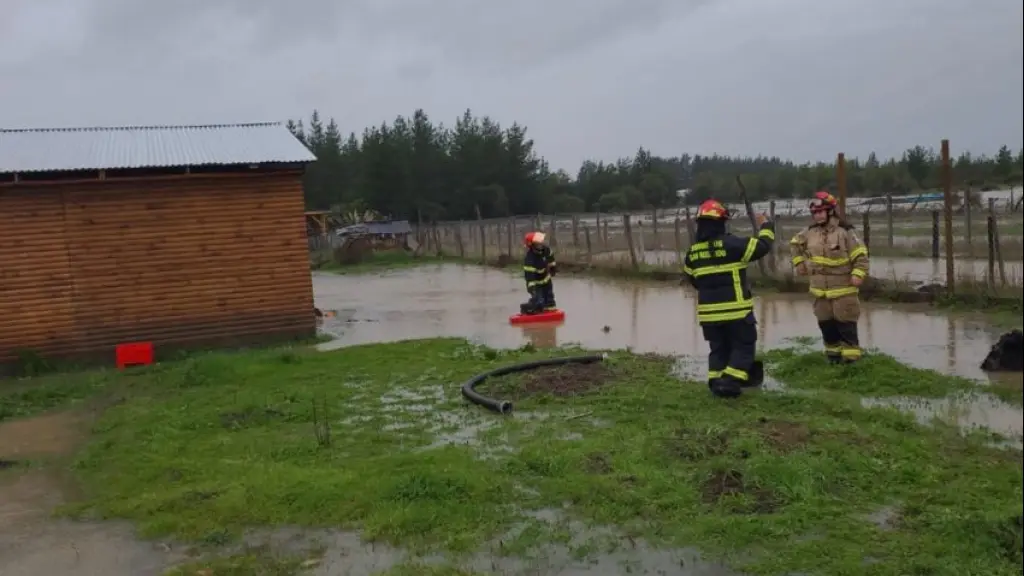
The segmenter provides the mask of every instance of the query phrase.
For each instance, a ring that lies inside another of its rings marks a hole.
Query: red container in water
[[[535,314],[520,314],[514,315],[509,318],[509,322],[513,325],[552,322],[556,322],[564,320],[566,314],[561,310],[553,310]]]

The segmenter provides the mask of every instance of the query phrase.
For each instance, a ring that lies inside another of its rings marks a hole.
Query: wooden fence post
[[[632,229],[630,219],[630,214],[627,213],[622,216],[624,231],[626,237],[629,254],[633,270],[639,270],[639,264],[634,246],[634,242],[632,234]]]
[[[945,261],[947,293],[953,295],[955,288],[955,262],[952,214],[953,210],[952,173],[952,166],[950,155],[949,139],[942,139],[940,148],[941,164],[941,172],[943,187],[943,207],[946,262]]]
[[[886,194],[887,240],[887,245],[890,250],[894,247],[894,227],[893,200],[891,192]]]

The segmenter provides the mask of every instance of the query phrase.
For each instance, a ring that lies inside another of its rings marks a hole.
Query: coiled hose
[[[461,387],[462,394],[466,399],[475,404],[501,414],[510,414],[513,410],[512,402],[505,400],[499,400],[485,396],[476,391],[475,387],[489,378],[533,370],[538,368],[574,364],[586,364],[600,362],[605,359],[605,355],[597,354],[569,357],[544,359],[520,363],[497,368],[474,376],[464,383]]]

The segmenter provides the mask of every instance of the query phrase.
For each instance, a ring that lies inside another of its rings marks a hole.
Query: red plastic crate
[[[146,366],[151,365],[154,361],[154,348],[152,342],[136,342],[134,343],[126,343],[117,345],[115,349],[116,365],[118,369],[122,369],[132,366]]]

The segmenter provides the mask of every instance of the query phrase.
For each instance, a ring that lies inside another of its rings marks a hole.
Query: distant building
[[[301,180],[305,167],[315,156],[281,124],[0,130],[0,364],[14,359],[20,349],[47,356],[110,355],[115,344],[131,341],[153,341],[157,347],[229,344],[313,335],[315,331]]]
[[[370,237],[372,247],[381,248],[393,248],[406,247],[408,243],[408,237],[412,231],[410,223],[404,220],[397,221],[374,221],[351,225],[337,229],[335,233],[341,239],[352,237]]]

